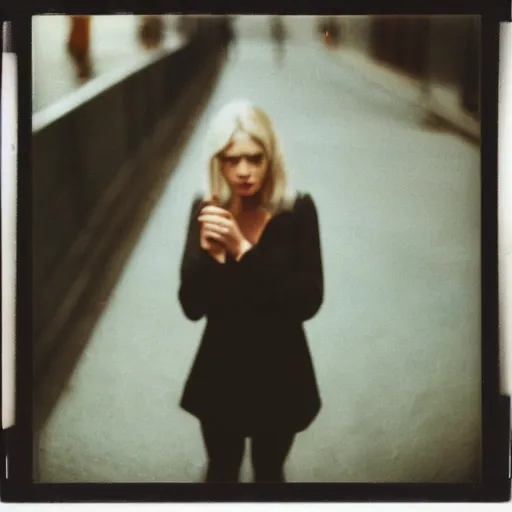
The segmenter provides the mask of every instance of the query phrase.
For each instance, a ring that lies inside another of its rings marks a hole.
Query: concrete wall
[[[70,109],[53,107],[33,117],[33,304],[34,366],[37,374],[59,341],[84,295],[99,284],[92,279],[93,269],[106,268],[115,248],[104,234],[110,232],[114,221],[120,222],[119,209],[130,200],[140,202],[144,195],[144,189],[135,190],[139,197],[133,195],[133,187],[144,187],[140,180],[149,173],[151,159],[160,148],[172,151],[182,128],[193,111],[200,95],[214,79],[222,49],[222,41],[218,25],[210,21],[203,21],[200,29],[193,38],[177,49],[162,52],[149,59],[136,70],[102,86]],[[129,211],[125,207],[122,217],[129,218]],[[157,168],[154,173],[167,172]]]
[[[472,61],[478,64],[479,58],[479,39],[480,35],[479,18],[474,16],[430,16],[429,75],[430,80],[442,86],[462,90],[466,76],[467,61]],[[471,80],[478,82],[478,76],[472,76]]]

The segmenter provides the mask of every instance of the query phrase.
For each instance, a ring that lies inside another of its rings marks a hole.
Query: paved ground
[[[224,102],[238,96],[250,97],[269,111],[283,140],[293,185],[312,194],[319,211],[326,284],[325,304],[318,315],[306,325],[324,406],[313,426],[298,436],[287,464],[288,479],[297,482],[430,482],[463,481],[478,477],[480,427],[479,150],[452,134],[428,131],[421,125],[418,110],[360,76],[317,43],[289,42],[281,67],[271,44],[261,35],[238,41],[210,104],[127,265],[121,279],[65,391],[42,430],[39,441],[39,479],[48,482],[199,482],[204,466],[204,453],[197,421],[177,406],[204,324],[189,322],[182,314],[177,299],[179,265],[190,201],[205,177],[200,147],[210,115]],[[243,481],[251,481],[248,459],[244,460]]]

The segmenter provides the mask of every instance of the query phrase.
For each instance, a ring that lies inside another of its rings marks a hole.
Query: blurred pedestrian
[[[286,37],[286,33],[283,21],[281,16],[273,16],[271,22],[271,36],[275,44],[276,48],[276,52],[277,62],[281,64],[284,58],[284,42]]]
[[[232,58],[235,54],[236,39],[236,35],[233,26],[233,16],[223,16],[221,23],[221,33],[222,41],[225,50],[225,54],[227,58]]]
[[[334,47],[338,45],[340,41],[341,34],[341,30],[338,22],[334,17],[330,17],[323,20],[320,25],[321,30],[324,44],[329,47]]]
[[[235,34],[233,29],[232,22],[231,18],[229,16],[225,16],[223,20],[222,25],[223,39],[226,45],[227,45],[231,44],[234,40],[235,38]]]
[[[307,429],[320,411],[321,401],[303,323],[315,316],[323,301],[323,274],[317,210],[312,197],[306,193],[292,193],[288,186],[284,161],[277,136],[266,113],[249,102],[237,101],[224,107],[212,121],[207,135],[210,190],[206,197],[198,195],[193,202],[180,272],[179,300],[185,315],[194,322],[206,316],[207,323],[181,398],[181,407],[199,419],[208,459],[206,482],[238,481],[246,437],[251,438],[251,455],[255,482],[285,482],[284,465],[296,434]]]
[[[196,33],[198,29],[199,24],[199,20],[197,16],[189,15],[180,15],[177,20],[176,26],[178,34],[185,39],[189,39],[193,38]]]
[[[91,16],[71,16],[71,24],[67,47],[68,51],[72,57],[77,67],[77,73],[79,78],[89,78],[92,74],[92,67],[90,51],[90,30]]]
[[[153,49],[158,47],[163,43],[165,28],[164,22],[161,16],[151,15],[149,16],[142,16],[142,17],[139,29],[139,38],[143,46],[147,49]]]
[[[321,18],[319,22],[318,23],[318,30],[323,42],[325,42],[325,39],[328,32],[328,27],[327,18]]]

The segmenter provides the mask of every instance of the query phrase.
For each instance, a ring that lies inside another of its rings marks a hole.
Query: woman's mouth
[[[251,189],[253,185],[252,183],[245,183],[241,184],[238,184],[237,187],[240,191],[247,191]]]

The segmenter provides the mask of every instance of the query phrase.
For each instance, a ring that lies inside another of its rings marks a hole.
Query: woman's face
[[[246,135],[242,135],[235,138],[219,156],[222,172],[231,190],[232,194],[242,197],[248,197],[252,196],[261,190],[265,179],[268,167],[268,159],[262,146],[253,139]]]

